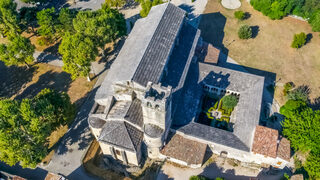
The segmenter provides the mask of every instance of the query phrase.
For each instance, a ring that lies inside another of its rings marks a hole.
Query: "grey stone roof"
[[[120,119],[124,119],[125,116],[129,109],[131,105],[131,101],[117,101],[113,106],[110,111],[107,117],[107,119],[111,119],[113,120]]]
[[[170,54],[174,44],[177,36],[179,32],[185,16],[185,11],[169,3],[168,2],[167,7],[149,44],[145,52],[135,73],[132,79],[136,82],[144,86],[146,86],[149,81],[151,82],[158,83],[160,79],[162,73]]]
[[[245,146],[247,145],[241,141],[236,135],[231,132],[227,131],[201,124],[193,122],[190,123],[178,129],[178,131],[188,135],[202,139],[209,141],[215,142],[215,143],[230,147],[249,152],[250,151],[249,147]]]
[[[136,125],[137,125],[142,128],[143,124],[143,116],[142,112],[141,101],[137,99],[134,99],[131,104],[130,107],[127,112],[125,116],[125,120],[126,120]]]
[[[102,128],[103,126],[106,122],[106,121],[100,118],[96,117],[89,117],[88,121],[90,126],[94,128]]]
[[[138,129],[135,127],[124,121],[119,120],[117,121],[112,121],[108,120],[105,124],[103,128],[99,137],[99,141],[115,146],[131,151],[136,152],[140,146],[143,139],[143,132]]]
[[[161,82],[163,86],[170,86],[174,89],[172,90],[175,91],[183,86],[191,61],[194,56],[195,50],[198,40],[200,36],[200,31],[198,30],[188,23],[185,22],[182,27],[178,37],[179,41],[178,42],[175,46],[173,50],[167,65],[166,67],[167,69],[167,73],[164,73],[161,79]]]
[[[193,130],[188,126],[196,126],[194,125],[185,125],[195,120],[198,112],[199,112],[203,83],[204,83],[240,93],[239,101],[234,113],[236,121],[234,127],[233,133],[221,130],[214,130],[217,128],[209,127],[205,127],[214,134],[218,132],[223,134],[222,136],[229,137],[229,141],[234,143],[226,142],[218,136],[212,136],[211,141],[218,143],[227,143],[225,145],[242,150],[251,150],[255,127],[258,125],[260,118],[261,107],[264,82],[264,78],[262,77],[247,73],[237,71],[203,63],[198,62],[193,64],[192,63],[186,82],[187,82],[182,96],[178,106],[179,108],[175,114],[173,125],[175,125],[175,128],[184,132],[190,134],[194,133],[194,136],[203,137],[202,135]],[[233,142],[240,141],[238,144]],[[182,126],[182,130],[178,128]],[[185,131],[190,130],[190,133]]]
[[[109,85],[121,81],[127,81],[132,79],[142,85],[146,85],[147,81],[155,82],[160,80],[161,74],[171,52],[176,37],[183,22],[185,15],[185,11],[169,3],[165,3],[160,5],[153,7],[146,18],[139,19],[135,24],[131,32],[125,42],[115,61],[112,65],[104,81],[96,94],[95,99],[103,101],[105,99],[110,95],[112,95],[112,89]]]
[[[144,128],[144,132],[149,136],[153,138],[160,137],[164,131],[163,129],[158,126],[151,124],[146,124]]]

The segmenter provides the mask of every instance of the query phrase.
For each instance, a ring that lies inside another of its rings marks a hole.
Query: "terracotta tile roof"
[[[277,154],[277,158],[278,157],[284,160],[289,161],[290,161],[290,141],[283,137],[282,137],[278,146]]]
[[[218,62],[220,52],[220,50],[214,47],[210,44],[208,44],[207,51],[207,53],[204,60],[205,63],[215,64],[219,63]]]
[[[278,131],[273,129],[258,125],[256,128],[254,136],[254,139],[252,147],[252,152],[263,155],[268,156],[274,158],[276,158],[277,154],[277,145],[278,135]]]
[[[161,150],[161,153],[169,157],[170,157],[186,162],[188,165],[193,164],[200,164],[202,165],[206,151],[207,145],[202,143],[197,142],[183,137],[181,135],[170,133],[169,136],[169,140],[171,136],[172,137],[168,144]]]

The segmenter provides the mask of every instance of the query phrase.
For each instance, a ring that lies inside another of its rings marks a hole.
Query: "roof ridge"
[[[123,121],[126,131],[130,139],[130,141],[135,151],[137,150],[134,143],[133,144],[133,140],[130,133],[129,133],[127,124],[130,124],[125,121]],[[133,127],[135,128],[134,125]]]
[[[148,41],[148,45],[147,45],[145,50],[141,58],[142,60],[144,56],[145,56],[146,52],[146,51],[150,45],[152,41],[153,37],[154,39],[155,33],[156,32],[163,17],[168,8],[168,5],[171,3],[169,2],[167,3],[163,3],[166,4],[165,10],[164,10],[158,23],[154,31],[154,32],[151,37],[149,43]],[[136,69],[132,77],[131,76],[131,81],[133,78],[133,76],[134,78],[137,72],[137,71]],[[140,59],[140,63],[139,61],[137,68],[139,67],[142,61]],[[150,15],[150,12],[157,6],[153,6],[155,7],[152,7],[149,13]],[[145,17],[148,18],[148,17],[149,16]]]

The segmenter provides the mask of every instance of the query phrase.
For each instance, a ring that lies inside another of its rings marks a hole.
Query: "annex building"
[[[219,50],[205,43],[200,36],[200,31],[188,23],[186,16],[186,12],[170,3],[165,3],[152,8],[148,16],[137,21],[97,93],[95,98],[95,102],[88,119],[89,125],[104,154],[127,164],[139,165],[143,156],[151,158],[166,159],[186,166],[199,167],[203,164],[206,153],[211,152],[244,162],[271,165],[282,169],[290,160],[290,144],[288,140],[279,136],[278,131],[259,125],[264,84],[264,77],[220,67],[217,64]],[[219,109],[221,105],[219,98],[229,95],[237,97],[238,101],[237,105],[231,112],[227,113]]]

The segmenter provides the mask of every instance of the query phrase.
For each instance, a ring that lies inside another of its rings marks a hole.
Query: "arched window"
[[[152,105],[150,102],[149,102],[147,102],[147,107],[150,107],[151,109]]]
[[[160,109],[159,105],[158,104],[156,105],[155,106],[156,109]]]

